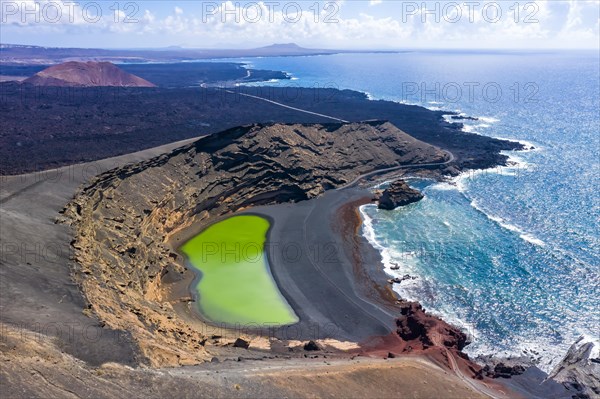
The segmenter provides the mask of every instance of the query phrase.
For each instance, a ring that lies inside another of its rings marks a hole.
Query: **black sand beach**
[[[267,252],[271,268],[277,284],[300,318],[300,323],[292,328],[279,329],[276,335],[284,339],[312,339],[333,338],[357,342],[375,335],[388,335],[393,329],[395,315],[374,304],[362,294],[369,281],[357,281],[352,254],[345,251],[344,237],[339,234],[339,210],[344,205],[370,195],[368,191],[361,189],[349,189],[341,191],[331,191],[316,199],[295,204],[285,204],[254,208],[250,212],[268,217],[273,222],[267,243]],[[369,261],[365,266],[374,274],[379,274],[385,285],[384,271],[380,268],[380,255],[365,241],[363,252]]]

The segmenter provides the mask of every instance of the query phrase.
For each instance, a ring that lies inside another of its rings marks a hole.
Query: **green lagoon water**
[[[262,217],[250,215],[230,217],[211,226],[183,245],[181,249],[195,268],[201,272],[201,277],[196,289],[199,296],[199,311],[209,320],[215,323],[233,325],[246,325],[250,323],[276,325],[286,325],[296,323],[298,318],[280,292],[270,272],[264,246],[270,223]]]

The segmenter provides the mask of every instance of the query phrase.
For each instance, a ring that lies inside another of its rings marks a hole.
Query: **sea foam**
[[[521,239],[535,245],[542,246],[542,247],[546,245],[545,242],[528,233],[527,233],[520,228],[508,222],[504,219],[500,217],[492,215],[487,211],[482,208],[475,200],[471,200],[471,206],[478,211],[483,214],[489,219],[493,221],[502,227],[510,231],[517,233]]]

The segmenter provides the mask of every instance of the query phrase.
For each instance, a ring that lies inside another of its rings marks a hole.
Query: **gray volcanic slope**
[[[183,260],[175,253],[171,243],[175,235],[190,227],[205,226],[220,216],[253,206],[305,200],[319,196],[329,189],[340,187],[367,172],[399,165],[444,162],[447,156],[443,151],[412,138],[387,122],[365,123],[314,125],[255,125],[236,128],[204,138],[172,152],[141,163],[112,170],[100,175],[88,186],[82,189],[65,209],[63,222],[73,225],[75,237],[73,241],[75,264],[72,277],[80,286],[89,304],[89,308],[107,327],[130,332],[142,363],[158,366],[195,363],[208,359],[204,346],[206,335],[178,315],[164,296],[167,277],[184,270]]]

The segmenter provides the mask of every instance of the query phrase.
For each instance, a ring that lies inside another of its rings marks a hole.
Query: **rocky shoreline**
[[[396,320],[397,329],[396,334],[402,339],[400,344],[393,339],[385,340],[383,344],[379,343],[369,350],[369,353],[376,353],[381,356],[385,356],[385,351],[390,350],[386,356],[395,357],[399,354],[424,353],[447,367],[453,368],[443,351],[450,351],[457,360],[457,366],[473,379],[494,381],[518,394],[526,396],[589,399],[600,395],[600,357],[598,353],[599,341],[586,340],[582,337],[572,345],[570,350],[550,374],[542,372],[530,358],[506,358],[490,356],[479,356],[473,359],[462,351],[470,343],[468,337],[459,329],[447,323],[441,318],[428,314],[418,302],[411,302],[399,298],[396,302],[401,310],[401,314]],[[377,203],[380,209],[390,210],[416,202],[423,198],[422,194],[409,186],[401,178],[392,181],[386,191],[376,190],[371,201]],[[402,277],[391,278],[386,281],[392,286],[417,277],[406,274]],[[358,235],[362,224],[358,211],[354,229]],[[435,178],[444,178],[443,173]],[[368,202],[363,202],[354,206],[362,205]]]

